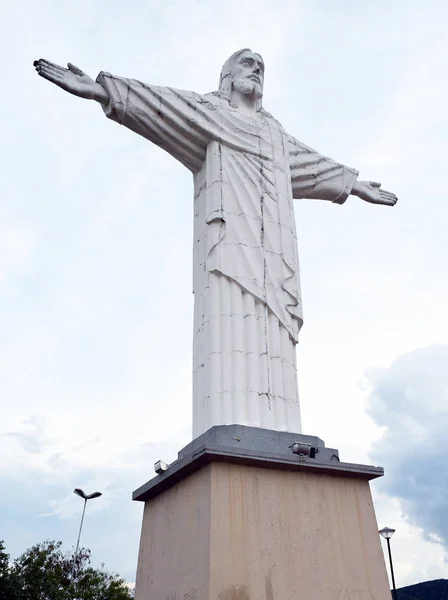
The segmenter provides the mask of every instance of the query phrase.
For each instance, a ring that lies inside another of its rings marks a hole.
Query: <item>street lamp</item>
[[[394,600],[397,600],[397,596],[395,582],[392,558],[390,544],[390,539],[395,532],[395,530],[387,527],[379,530],[380,535],[385,538],[387,542],[391,574],[393,590],[393,596]]]
[[[76,562],[80,539],[86,507],[87,501],[101,496],[103,494],[98,491],[90,494],[86,494],[83,490],[79,488],[75,488],[74,493],[84,499],[84,503],[83,508],[81,521],[79,531],[76,547],[73,560],[73,564],[71,574],[71,580],[73,580],[75,570]]]

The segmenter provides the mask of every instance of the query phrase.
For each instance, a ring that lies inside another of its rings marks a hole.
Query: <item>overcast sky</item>
[[[383,464],[387,475],[372,485],[379,525],[397,529],[393,542],[397,586],[448,576],[448,478],[444,458],[448,449],[448,270],[446,164],[448,46],[446,32],[448,9],[444,0],[344,0],[207,0],[95,0],[30,0],[1,4],[2,66],[0,244],[0,488],[0,535],[14,558],[30,545],[46,538],[60,539],[69,547],[75,544],[82,503],[71,491],[75,486],[105,494],[89,504],[81,543],[91,548],[95,559],[134,581],[142,505],[131,501],[131,492],[153,476],[152,464],[160,458],[170,462],[191,437],[192,255],[192,180],[189,172],[153,145],[105,118],[98,104],[73,97],[35,75],[31,61],[42,56],[60,64],[73,62],[94,77],[101,70],[157,84],[204,92],[216,89],[222,64],[232,52],[247,46],[263,55],[266,66],[264,105],[297,139],[360,171],[360,178],[380,181],[401,199],[395,208],[372,206],[352,197],[342,207],[316,201],[295,202],[305,315],[298,357],[304,433],[317,435],[339,450],[343,461]]]

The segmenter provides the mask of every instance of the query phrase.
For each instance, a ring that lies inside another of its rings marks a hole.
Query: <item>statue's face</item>
[[[260,55],[247,51],[240,56],[238,58],[233,68],[232,77],[235,88],[241,92],[247,94],[255,93],[256,98],[261,98],[263,93],[264,73],[264,64]]]

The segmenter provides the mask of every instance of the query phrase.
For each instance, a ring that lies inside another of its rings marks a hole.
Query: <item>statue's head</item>
[[[233,89],[245,94],[254,94],[260,105],[263,93],[264,73],[264,63],[261,56],[246,48],[238,51],[228,58],[224,64],[221,73],[219,87],[219,91],[225,96],[230,97]]]

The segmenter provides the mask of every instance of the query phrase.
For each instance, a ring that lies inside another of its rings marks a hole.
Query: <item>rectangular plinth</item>
[[[279,470],[306,471],[331,474],[343,477],[355,477],[368,480],[383,476],[384,472],[381,467],[340,462],[338,449],[326,448],[323,441],[315,436],[274,431],[238,425],[215,426],[197,438],[180,451],[177,460],[169,466],[168,470],[150,480],[133,493],[133,499],[145,502],[163,492],[197,470],[212,462],[222,462],[271,468]],[[315,448],[315,457],[299,456],[291,452],[294,442],[303,443]]]
[[[368,481],[364,478],[314,470],[289,470],[211,460],[146,501],[145,505],[136,584],[136,600],[296,600],[390,600],[390,593]]]

